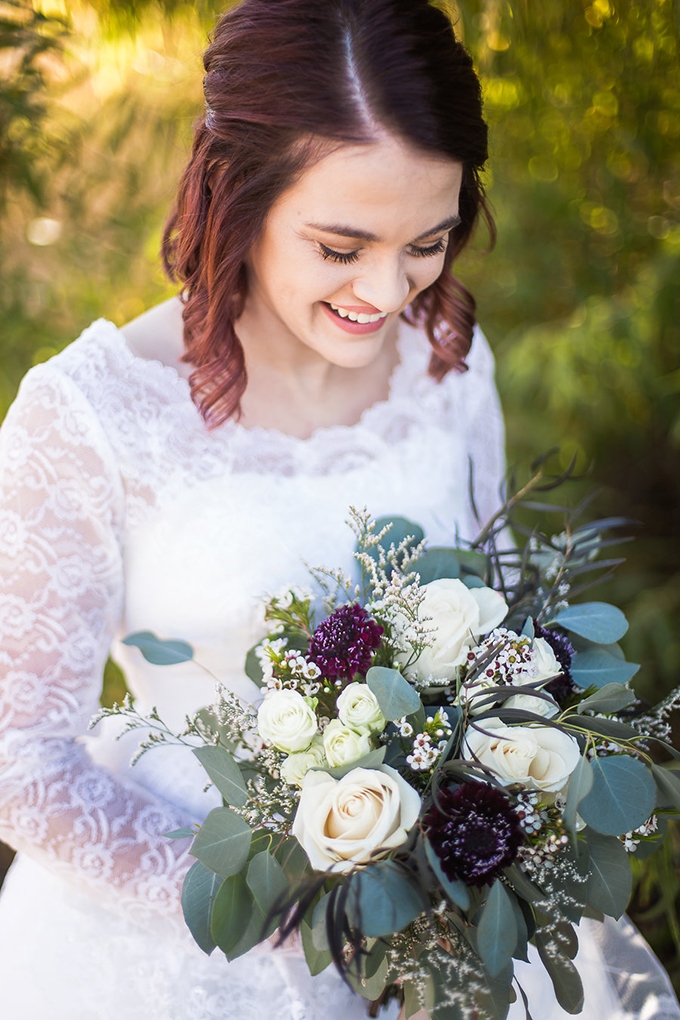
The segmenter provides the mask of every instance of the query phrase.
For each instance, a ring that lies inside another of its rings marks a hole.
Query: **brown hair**
[[[463,167],[459,225],[453,228],[441,276],[416,298],[403,317],[423,325],[433,347],[429,373],[439,380],[452,368],[464,369],[475,320],[475,302],[468,290],[450,274],[451,265],[468,241],[480,212],[494,232],[479,175],[487,157],[487,129],[482,117],[481,90],[468,53],[456,39],[449,19],[426,0],[245,0],[220,18],[204,58],[206,113],[196,127],[191,157],[181,180],[176,205],[165,228],[162,252],[170,279],[183,281],[185,360],[196,367],[191,376],[192,395],[207,423],[217,425],[238,413],[246,382],[244,351],[233,327],[244,307],[247,286],[245,260],[275,200],[322,152],[318,139],[358,144],[372,142],[378,124],[420,149],[457,160]]]

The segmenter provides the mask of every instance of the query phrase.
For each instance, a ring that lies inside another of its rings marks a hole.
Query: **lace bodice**
[[[370,408],[355,426],[320,429],[308,441],[231,422],[209,433],[190,398],[188,384],[171,368],[133,356],[115,326],[99,320],[59,355],[28,373],[1,432],[0,593],[0,837],[143,924],[177,916],[181,881],[190,863],[184,843],[165,840],[163,832],[202,818],[215,796],[202,793],[204,775],[184,749],[154,751],[129,770],[130,742],[113,742],[112,726],[86,737],[89,719],[98,707],[103,666],[110,651],[120,663],[143,712],[155,704],[172,725],[212,698],[213,681],[194,664],[163,668],[150,666],[119,640],[131,631],[143,629],[192,641],[198,659],[245,699],[258,697],[243,671],[245,652],[260,635],[259,600],[265,591],[308,580],[306,564],[351,567],[352,535],[343,523],[350,505],[367,506],[372,514],[399,513],[420,522],[436,544],[477,530],[467,490],[471,476],[481,519],[495,509],[503,466],[502,420],[493,380],[493,361],[483,336],[476,332],[466,375],[450,373],[440,385],[426,375],[429,347],[419,330],[401,325],[400,356],[388,399]]]

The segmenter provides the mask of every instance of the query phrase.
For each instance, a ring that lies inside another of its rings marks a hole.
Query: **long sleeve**
[[[72,379],[47,365],[30,372],[0,434],[0,838],[80,886],[89,887],[102,902],[146,925],[179,917],[179,894],[182,880],[190,864],[185,841],[171,842],[162,834],[189,821],[180,811],[140,787],[94,764],[81,741],[98,706],[104,662],[122,610],[123,570],[120,541],[124,510],[124,493],[112,451],[89,403]]]

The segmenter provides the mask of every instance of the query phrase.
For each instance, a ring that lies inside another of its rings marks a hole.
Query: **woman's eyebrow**
[[[306,223],[305,227],[348,239],[374,242],[380,239],[371,232],[357,229],[347,225],[335,224]],[[452,229],[461,222],[460,216],[456,214],[444,220],[429,230],[426,231],[413,240],[419,240]]]

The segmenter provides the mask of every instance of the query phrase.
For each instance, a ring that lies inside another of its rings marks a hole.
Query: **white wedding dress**
[[[177,748],[154,750],[129,769],[136,734],[115,742],[118,719],[88,735],[88,721],[97,709],[103,666],[109,651],[121,665],[142,713],[155,706],[173,727],[213,697],[213,682],[194,664],[154,668],[119,640],[131,631],[146,630],[192,642],[198,659],[247,700],[259,695],[242,670],[246,650],[261,636],[260,597],[284,584],[308,582],[307,564],[350,567],[353,537],[344,523],[349,505],[368,508],[373,515],[398,513],[421,523],[433,544],[450,543],[477,530],[468,495],[470,476],[481,518],[496,508],[503,467],[502,419],[493,380],[493,362],[482,335],[476,334],[466,375],[449,374],[441,385],[427,377],[428,345],[418,330],[402,325],[390,397],[367,411],[357,426],[322,429],[304,442],[273,431],[247,430],[232,422],[208,433],[190,398],[188,385],[173,369],[135,357],[114,325],[99,320],[62,353],[29,373],[2,429],[0,525],[0,673],[0,837],[20,850],[0,898],[0,1011],[7,1020],[357,1020],[366,1016],[366,1002],[346,989],[332,968],[312,980],[298,950],[264,947],[229,965],[218,951],[208,959],[196,948],[183,925],[178,904],[182,879],[191,863],[184,841],[168,841],[162,833],[200,819],[219,801],[190,752]],[[580,965],[585,973],[587,1020],[678,1020],[680,1012],[664,975],[633,929],[583,923]],[[518,966],[536,1020],[563,1018],[539,967]],[[510,1016],[522,1018],[525,1010],[515,1003]]]

